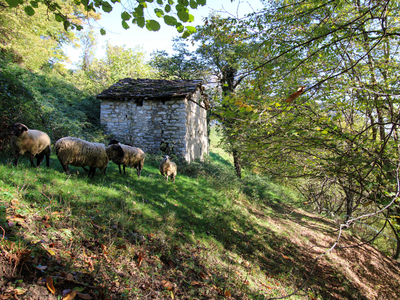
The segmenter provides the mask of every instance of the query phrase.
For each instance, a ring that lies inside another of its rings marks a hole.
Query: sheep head
[[[109,159],[118,158],[123,158],[124,156],[124,152],[121,146],[121,144],[117,143],[119,144],[112,144],[106,148],[106,152],[109,158]]]
[[[11,135],[15,135],[16,137],[20,137],[23,133],[24,131],[28,131],[28,127],[21,123],[15,123],[12,127],[11,131]]]

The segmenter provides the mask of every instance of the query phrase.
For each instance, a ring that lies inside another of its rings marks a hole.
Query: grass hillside
[[[178,162],[178,175],[175,183],[165,183],[158,171],[159,156],[147,156],[141,178],[137,178],[136,170],[128,169],[126,175],[120,175],[117,166],[110,163],[106,176],[98,174],[90,180],[82,169],[71,167],[72,175],[66,176],[54,154],[51,158],[51,168],[31,168],[27,158],[21,158],[18,168],[12,166],[10,157],[1,157],[0,165],[0,299],[106,299],[266,299],[288,295],[301,287],[305,287],[289,299],[398,299],[400,294],[400,277],[398,264],[367,244],[362,245],[359,239],[345,232],[334,250],[316,261],[316,257],[330,248],[337,240],[337,225],[332,221],[297,208],[301,201],[295,193],[262,177],[249,174],[240,181],[235,178],[230,159],[217,145],[213,135],[210,157],[204,162],[196,162],[189,165]]]

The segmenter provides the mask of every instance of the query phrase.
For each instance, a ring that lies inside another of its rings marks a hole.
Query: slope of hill
[[[257,175],[249,174],[240,181],[236,179],[227,157],[213,148],[209,160],[188,165],[178,161],[178,176],[175,184],[163,182],[158,170],[159,156],[148,155],[141,178],[137,178],[135,170],[129,169],[126,176],[120,175],[116,166],[111,163],[105,175],[96,174],[95,179],[88,179],[87,174],[75,167],[71,176],[65,175],[54,155],[50,168],[30,168],[27,159],[21,159],[21,165],[16,168],[12,166],[10,157],[2,157],[0,166],[0,299],[256,299],[266,299],[285,296],[301,289],[289,299],[397,299],[400,295],[400,275],[398,263],[385,256],[368,244],[364,244],[349,232],[343,232],[337,246],[330,252],[316,259],[336,243],[338,226],[333,221],[295,207],[300,200],[289,190]]]

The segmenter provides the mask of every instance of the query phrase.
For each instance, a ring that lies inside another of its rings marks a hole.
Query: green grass
[[[140,299],[149,295],[163,299],[224,299],[230,294],[236,299],[264,299],[293,292],[303,279],[307,266],[296,258],[300,255],[299,248],[291,242],[290,235],[296,235],[296,227],[289,228],[278,220],[287,218],[287,207],[300,201],[295,193],[260,176],[249,173],[241,181],[235,177],[229,156],[221,148],[217,154],[212,147],[210,155],[204,162],[197,161],[189,165],[178,160],[178,175],[175,183],[165,183],[157,170],[161,156],[147,156],[141,178],[137,178],[136,170],[128,168],[126,176],[119,174],[117,165],[110,163],[106,175],[100,175],[98,171],[93,179],[87,178],[87,173],[80,168],[71,167],[71,175],[67,176],[63,171],[56,157],[52,154],[50,167],[31,168],[28,159],[21,157],[19,167],[12,166],[10,157],[1,157],[0,162],[0,226],[4,228],[7,239],[1,239],[0,246],[10,264],[10,283],[19,278],[29,283],[29,272],[34,272],[36,277],[53,277],[58,294],[65,288],[80,287],[82,292],[114,299]],[[313,293],[304,293],[290,299],[309,299],[309,295],[324,294],[324,288],[316,279]],[[75,285],[59,278],[72,273]],[[308,217],[298,213],[291,216],[302,222]],[[352,286],[344,280],[339,280],[345,285]],[[46,270],[37,270],[42,266],[47,266]]]

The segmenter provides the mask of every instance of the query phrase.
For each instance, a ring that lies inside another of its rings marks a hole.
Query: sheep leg
[[[139,165],[137,168],[137,174],[140,179],[141,172],[141,169]]]
[[[48,146],[45,151],[47,152],[44,153],[46,157],[46,166],[49,167],[50,167],[50,158],[51,150],[50,146]]]
[[[14,166],[18,166],[18,162],[20,155],[19,151],[17,154],[16,152],[14,163],[13,161]]]
[[[46,154],[46,166],[49,167],[50,165],[50,154]]]
[[[66,164],[64,166],[64,164],[60,162],[64,170],[67,175],[70,175],[69,166],[70,165]]]
[[[88,176],[89,178],[93,178],[95,174],[96,168],[94,167],[90,167],[90,168]]]
[[[34,157],[34,155],[30,154],[30,155],[29,159],[30,157],[31,166],[34,167],[35,167],[34,160],[35,155]]]
[[[121,170],[121,166],[122,165],[118,164],[119,169],[119,173],[122,174]]]
[[[41,164],[44,158],[44,154],[43,152],[41,153],[36,155],[37,161],[37,166],[38,168]]]

